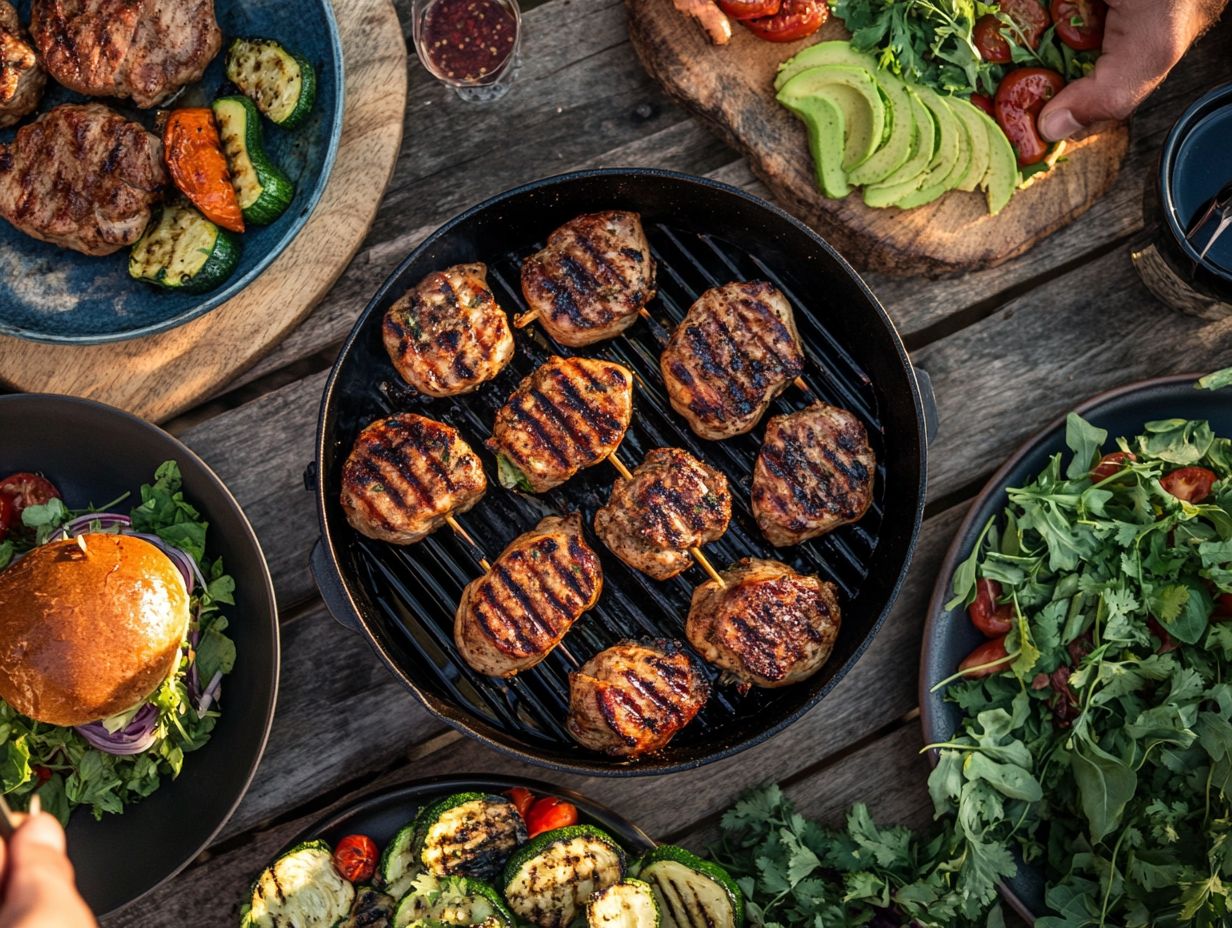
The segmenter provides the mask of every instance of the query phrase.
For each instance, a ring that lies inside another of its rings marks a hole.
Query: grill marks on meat
[[[594,359],[553,357],[527,376],[498,413],[487,446],[495,454],[502,456],[525,476],[532,492],[542,493],[565,482],[579,470],[597,464],[609,456],[621,443],[632,416],[632,373],[620,364]]]
[[[777,288],[764,281],[730,283],[704,292],[692,306],[671,337],[661,357],[661,369],[670,403],[700,437],[715,440],[731,437],[753,429],[769,404],[804,370],[804,356],[789,302]]]
[[[522,294],[548,334],[561,344],[575,348],[613,337],[633,323],[638,314],[655,295],[655,267],[638,213],[619,211],[610,211],[581,215],[552,232],[544,249],[528,258],[521,267]]]
[[[91,255],[107,255],[132,244],[143,234],[166,181],[159,140],[138,124],[99,104],[64,104],[19,129],[11,146],[0,146],[0,216],[35,238]]]
[[[565,517],[551,516],[544,519],[533,530],[516,538],[498,557],[489,571],[466,586],[455,616],[454,636],[460,655],[475,671],[494,676],[510,677],[539,663],[558,645],[580,615],[597,603],[602,587],[602,569],[598,557],[583,539],[581,515],[574,513]]]
[[[444,525],[446,516],[463,512],[474,506],[486,492],[486,479],[478,456],[451,426],[415,414],[404,413],[372,423],[361,432],[342,470],[341,505],[351,526],[368,537],[397,544],[412,544]]]
[[[613,553],[630,566],[658,580],[666,580],[679,574],[693,564],[689,548],[717,540],[726,531],[731,515],[731,499],[725,475],[679,448],[658,448],[650,451],[632,474],[632,480],[616,479],[608,504],[596,511],[594,523],[596,532]]]
[[[721,573],[726,587],[712,580],[695,589],[686,625],[686,638],[703,657],[743,683],[770,688],[792,684],[813,675],[828,660],[840,629],[841,613],[834,584],[804,575],[779,562],[746,557]]]
[[[860,519],[871,505],[876,461],[863,424],[849,411],[819,402],[801,411],[772,418],[767,425],[765,438],[754,469],[752,488],[752,510],[763,533],[772,544],[780,547],[799,543]]]
[[[41,98],[46,81],[46,74],[33,49],[27,41],[16,10],[8,0],[0,0],[0,128],[13,125],[36,108]]]
[[[148,108],[163,102],[183,87],[198,80],[221,47],[222,35],[215,16],[214,0],[32,0],[31,32],[48,72],[62,85],[86,95],[131,98],[138,107]]]
[[[506,314],[497,303],[487,283],[487,267],[481,263],[469,263],[431,273],[390,307],[383,322],[384,344],[399,375],[415,389],[434,398],[468,393],[499,374],[514,355],[514,342]]]
[[[570,709],[566,725],[570,733],[582,746],[612,755],[632,757],[661,749],[697,715],[709,696],[709,685],[693,657],[677,642],[664,640],[643,642],[622,641],[594,656],[576,672],[570,674]]]

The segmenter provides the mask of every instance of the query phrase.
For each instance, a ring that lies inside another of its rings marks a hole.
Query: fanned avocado
[[[838,107],[827,97],[818,96],[806,98],[788,106],[804,123],[806,130],[819,188],[825,196],[833,198],[844,198],[851,190],[842,167],[844,130],[844,117]]]
[[[845,132],[842,168],[847,171],[866,161],[880,147],[885,127],[885,106],[875,81],[865,68],[839,65],[824,65],[802,71],[786,82],[778,93],[778,100],[795,113],[803,100],[820,96],[827,98],[842,111]]]
[[[935,121],[929,109],[912,89],[907,88],[907,94],[910,101],[914,134],[910,156],[905,163],[876,185],[878,187],[889,187],[909,181],[924,175],[936,151],[937,135]],[[877,205],[869,202],[866,189],[866,204]]]
[[[965,138],[965,130],[943,99],[929,88],[919,87],[916,91],[936,122],[937,132],[937,147],[926,173],[919,178],[904,182],[896,190],[893,186],[879,185],[865,189],[865,201],[874,206],[896,206],[905,209],[931,202],[950,188],[946,186],[960,161],[960,140]]]

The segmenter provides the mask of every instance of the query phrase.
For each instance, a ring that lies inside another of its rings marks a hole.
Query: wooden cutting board
[[[734,22],[732,43],[723,47],[710,46],[698,28],[675,9],[670,0],[625,0],[632,44],[646,70],[674,97],[712,126],[724,139],[746,156],[753,171],[785,207],[813,227],[851,261],[862,268],[894,274],[935,276],[992,266],[1020,254],[1085,212],[1114,181],[1129,146],[1128,126],[1109,123],[1068,146],[1066,159],[1029,187],[1016,193],[1010,204],[996,217],[988,217],[982,193],[951,192],[929,205],[908,210],[866,208],[857,192],[841,200],[826,200],[817,189],[803,125],[774,99],[773,80],[779,64],[813,42],[848,37],[840,22],[832,20],[814,37],[791,44],[765,43]]]
[[[18,391],[67,393],[108,403],[153,421],[163,421],[215,393],[264,355],[307,316],[344,270],[365,237],[390,178],[401,143],[407,94],[407,50],[398,18],[390,0],[332,0],[343,50],[346,86],[343,129],[336,161],[324,194],[312,216],[291,245],[255,282],[222,306],[179,328],[150,337],[96,346],[49,345],[0,336],[0,381]]]

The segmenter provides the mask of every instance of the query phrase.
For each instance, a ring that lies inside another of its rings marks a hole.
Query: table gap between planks
[[[310,581],[306,559],[317,532],[313,500],[303,484],[326,369],[352,323],[383,279],[426,234],[454,213],[502,190],[539,177],[594,166],[647,165],[702,174],[763,193],[741,160],[662,94],[642,72],[628,44],[621,0],[547,0],[526,11],[523,71],[508,98],[484,109],[467,106],[430,80],[413,59],[404,148],[371,234],[347,271],[308,320],[229,390],[168,425],[221,474],[252,519],[268,557],[282,610],[284,674],[273,736],[250,793],[214,845],[175,880],[103,922],[105,927],[235,924],[245,887],[279,846],[314,818],[370,790],[430,775],[495,770],[545,776],[463,738],[434,719],[389,676],[361,639],[331,622]],[[735,758],[684,774],[623,780],[548,776],[614,807],[656,836],[702,845],[715,835],[716,817],[745,787],[780,779],[807,813],[835,822],[852,801],[867,801],[882,821],[924,825],[930,818],[915,710],[918,648],[926,601],[946,547],[974,492],[1000,461],[1031,433],[1090,394],[1143,377],[1226,365],[1232,321],[1207,322],[1175,314],[1155,304],[1130,267],[1126,245],[1142,231],[1142,193],[1164,135],[1183,105],[1225,77],[1232,50],[1232,26],[1221,26],[1207,36],[1135,118],[1131,153],[1116,186],[1087,215],[1024,256],[1001,267],[941,281],[868,277],[921,365],[932,375],[940,413],[940,432],[930,451],[929,502],[920,541],[904,592],[871,649],[822,705],[776,738]],[[399,13],[409,42],[409,1],[398,0]]]

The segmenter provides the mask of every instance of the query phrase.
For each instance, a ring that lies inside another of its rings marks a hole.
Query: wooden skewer
[[[452,515],[448,515],[444,518],[446,523],[453,531],[457,535],[474,548],[480,555],[478,560],[485,573],[491,570],[491,565],[483,555],[483,551],[473,538]]]

